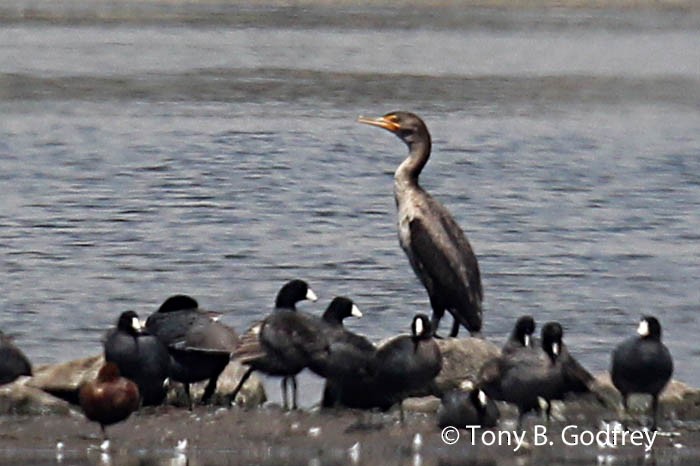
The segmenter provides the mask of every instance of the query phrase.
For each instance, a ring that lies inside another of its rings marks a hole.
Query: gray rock
[[[57,397],[68,401],[74,404],[78,404],[78,390],[81,385],[86,382],[95,379],[99,370],[104,363],[104,359],[102,355],[90,357],[51,365],[40,366],[34,370],[34,375],[31,379],[27,381],[27,385],[40,389]]]
[[[0,415],[35,415],[58,414],[68,414],[72,411],[68,402],[57,398],[39,389],[31,386],[26,383],[32,379],[28,377],[22,377],[9,384],[0,387]]]
[[[435,413],[438,409],[441,403],[440,399],[434,396],[427,396],[425,397],[417,397],[407,398],[403,403],[403,408],[407,411],[413,412],[430,414]]]
[[[443,367],[435,381],[436,395],[457,388],[466,388],[475,382],[482,366],[485,362],[500,355],[500,348],[493,343],[484,339],[468,337],[466,338],[448,338],[436,340],[441,351],[443,360]]]
[[[231,394],[241,379],[247,369],[237,361],[233,360],[227,366],[221,374],[217,383],[217,388],[211,399],[211,404],[222,406],[227,406],[229,405],[227,396]],[[246,407],[254,407],[263,404],[267,399],[263,384],[259,378],[253,373],[246,382],[236,397],[235,401],[236,405]],[[174,387],[170,391],[168,395],[168,403],[180,406],[186,406],[187,400],[184,393],[184,389],[181,384],[173,383]],[[194,399],[200,399],[206,385],[206,381],[191,385],[191,393]]]
[[[34,377],[27,380],[27,385],[68,401],[74,404],[78,403],[77,391],[83,383],[94,379],[104,362],[103,355],[95,356],[52,365],[42,366],[36,369]],[[231,393],[246,370],[237,362],[233,360],[222,373],[218,381],[217,388],[211,402],[216,405],[227,405],[226,396]],[[253,374],[248,380],[236,398],[237,404],[248,407],[262,404],[267,399],[261,380]],[[169,403],[185,406],[184,390],[181,384],[173,382],[167,398]],[[206,381],[192,385],[191,389],[195,400],[200,398],[206,384]]]
[[[694,388],[680,381],[672,379],[660,394],[660,405],[665,417],[669,416],[680,419],[696,419],[700,418],[700,389]],[[604,373],[596,374],[596,380],[594,389],[606,397],[614,400],[621,411],[622,405],[621,396],[612,383],[609,373]],[[629,397],[629,408],[632,413],[648,413],[650,408],[651,396],[635,395]]]

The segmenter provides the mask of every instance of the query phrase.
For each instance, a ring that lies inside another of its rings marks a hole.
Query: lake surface
[[[321,299],[302,308],[319,314],[336,294],[351,296],[366,315],[349,327],[376,340],[407,331],[413,314],[430,311],[426,295],[397,243],[392,173],[407,153],[405,146],[390,133],[354,123],[358,115],[379,115],[402,108],[423,116],[433,135],[433,155],[421,178],[422,184],[450,209],[467,234],[479,258],[485,290],[484,334],[500,344],[519,315],[530,313],[540,322],[560,320],[572,352],[593,372],[607,370],[611,348],[633,332],[642,313],[659,316],[676,363],[676,377],[699,386],[700,209],[700,15],[680,10],[548,10],[355,7],[277,7],[121,3],[17,2],[0,7],[0,258],[3,277],[0,298],[0,324],[37,365],[100,353],[102,335],[122,311],[132,308],[145,317],[172,293],[190,293],[205,308],[227,312],[223,320],[241,331],[270,311],[277,290],[288,279],[305,278]],[[318,381],[307,377],[303,401],[308,407],[319,399]],[[278,384],[268,384],[271,399],[279,399]]]

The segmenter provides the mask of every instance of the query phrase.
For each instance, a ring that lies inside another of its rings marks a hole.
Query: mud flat
[[[685,460],[700,459],[700,423],[672,422],[656,438],[652,447],[631,444],[612,446],[572,444],[577,435],[580,442],[589,442],[580,434],[587,430],[595,434],[606,429],[605,425],[587,420],[555,422],[548,426],[535,427],[534,419],[527,425],[526,444],[519,446],[510,432],[516,427],[511,417],[496,430],[471,432],[461,429],[459,440],[453,445],[445,444],[431,414],[409,413],[403,426],[395,413],[371,414],[352,411],[324,412],[311,411],[283,412],[275,405],[252,409],[199,407],[190,412],[181,408],[163,407],[141,411],[123,423],[107,428],[111,439],[108,449],[102,450],[98,427],[84,419],[81,414],[37,416],[5,416],[0,418],[0,460],[3,465],[35,464],[189,465],[298,464],[419,464],[423,465],[500,464],[579,464],[679,464]],[[535,429],[546,429],[547,445],[535,445]]]

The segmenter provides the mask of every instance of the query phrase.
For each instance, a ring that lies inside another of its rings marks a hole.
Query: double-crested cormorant
[[[661,325],[655,317],[646,316],[641,319],[637,332],[638,336],[629,338],[615,348],[612,354],[611,376],[613,383],[622,395],[624,407],[627,411],[628,396],[633,393],[651,394],[652,398],[652,430],[657,430],[658,414],[658,399],[660,393],[669,381],[673,373],[673,361],[669,350],[661,341]]]
[[[488,397],[484,391],[477,387],[469,392],[464,392],[460,390],[452,390],[443,395],[440,406],[437,413],[439,427],[443,428],[450,426],[459,428],[463,428],[474,425],[484,428],[491,428],[497,425],[500,414],[499,409],[492,399]]]
[[[32,368],[30,362],[21,350],[15,346],[11,338],[0,331],[0,385],[6,384],[12,382],[22,375],[32,376]]]
[[[465,235],[448,210],[419,185],[418,178],[431,153],[431,138],[425,123],[417,116],[409,112],[395,111],[378,118],[359,117],[358,122],[383,128],[395,134],[408,145],[409,156],[400,164],[395,173],[394,193],[398,211],[398,222],[399,240],[416,274],[427,290],[433,312],[431,324],[434,333],[440,321],[446,309],[453,315],[454,320],[450,336],[457,336],[460,324],[473,334],[477,334],[482,326],[482,306],[483,292],[477,259]]]
[[[328,355],[329,345],[324,333],[321,319],[296,310],[295,303],[307,299],[313,301],[317,300],[315,293],[309,288],[307,283],[301,280],[292,280],[284,285],[278,293],[273,312],[262,321],[255,324],[240,338],[240,342],[233,355],[242,364],[250,366],[230,396],[232,402],[254,369],[273,376],[282,376],[282,394],[284,409],[288,409],[287,385],[291,381],[292,387],[292,409],[297,409],[297,390],[296,375],[304,369],[313,365],[318,371],[322,366],[321,361]]]
[[[157,311],[149,316],[146,323],[146,330],[160,339],[166,346],[172,358],[170,376],[173,380],[183,383],[190,407],[192,403],[189,384],[209,379],[200,402],[207,403],[215,392],[219,376],[229,362],[231,353],[238,342],[238,336],[234,330],[212,318],[215,313],[199,309],[197,301],[186,295],[175,295],[168,298]]]
[[[143,405],[158,405],[162,403],[167,393],[165,382],[169,375],[170,365],[170,358],[167,348],[158,338],[145,332],[141,325],[138,315],[133,311],[126,311],[121,314],[117,322],[117,326],[108,333],[104,343],[104,352],[105,360],[116,364],[121,375],[135,382],[138,386]]]
[[[79,401],[87,419],[99,423],[105,440],[107,436],[105,427],[122,421],[128,418],[132,413],[138,409],[140,397],[138,387],[133,381],[120,376],[119,370],[116,364],[107,361],[99,371],[96,379],[82,385],[79,390]]]

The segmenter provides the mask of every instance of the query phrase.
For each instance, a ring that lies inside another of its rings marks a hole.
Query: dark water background
[[[640,314],[657,314],[664,326],[664,337],[676,360],[676,377],[698,386],[700,268],[700,16],[680,10],[549,10],[351,7],[249,7],[218,5],[52,2],[27,2],[0,6],[0,259],[1,263],[0,324],[38,365],[98,354],[102,334],[123,310],[134,309],[145,317],[172,293],[189,293],[204,307],[228,312],[223,320],[241,330],[267,313],[281,284],[294,277],[305,278],[322,299],[302,308],[319,314],[334,295],[350,295],[366,315],[349,326],[377,340],[408,330],[412,314],[429,309],[425,291],[414,276],[396,239],[392,173],[405,156],[405,146],[389,133],[354,123],[358,114],[377,115],[396,109],[412,110],[425,118],[433,135],[434,154],[421,179],[424,186],[449,208],[469,237],[480,261],[485,291],[485,335],[501,344],[516,317],[531,312],[540,323],[558,319],[565,327],[571,351],[592,371],[606,371],[612,347],[634,331]],[[314,389],[303,394],[306,406],[315,402],[320,394]],[[269,391],[273,399],[280,397],[276,383]]]

